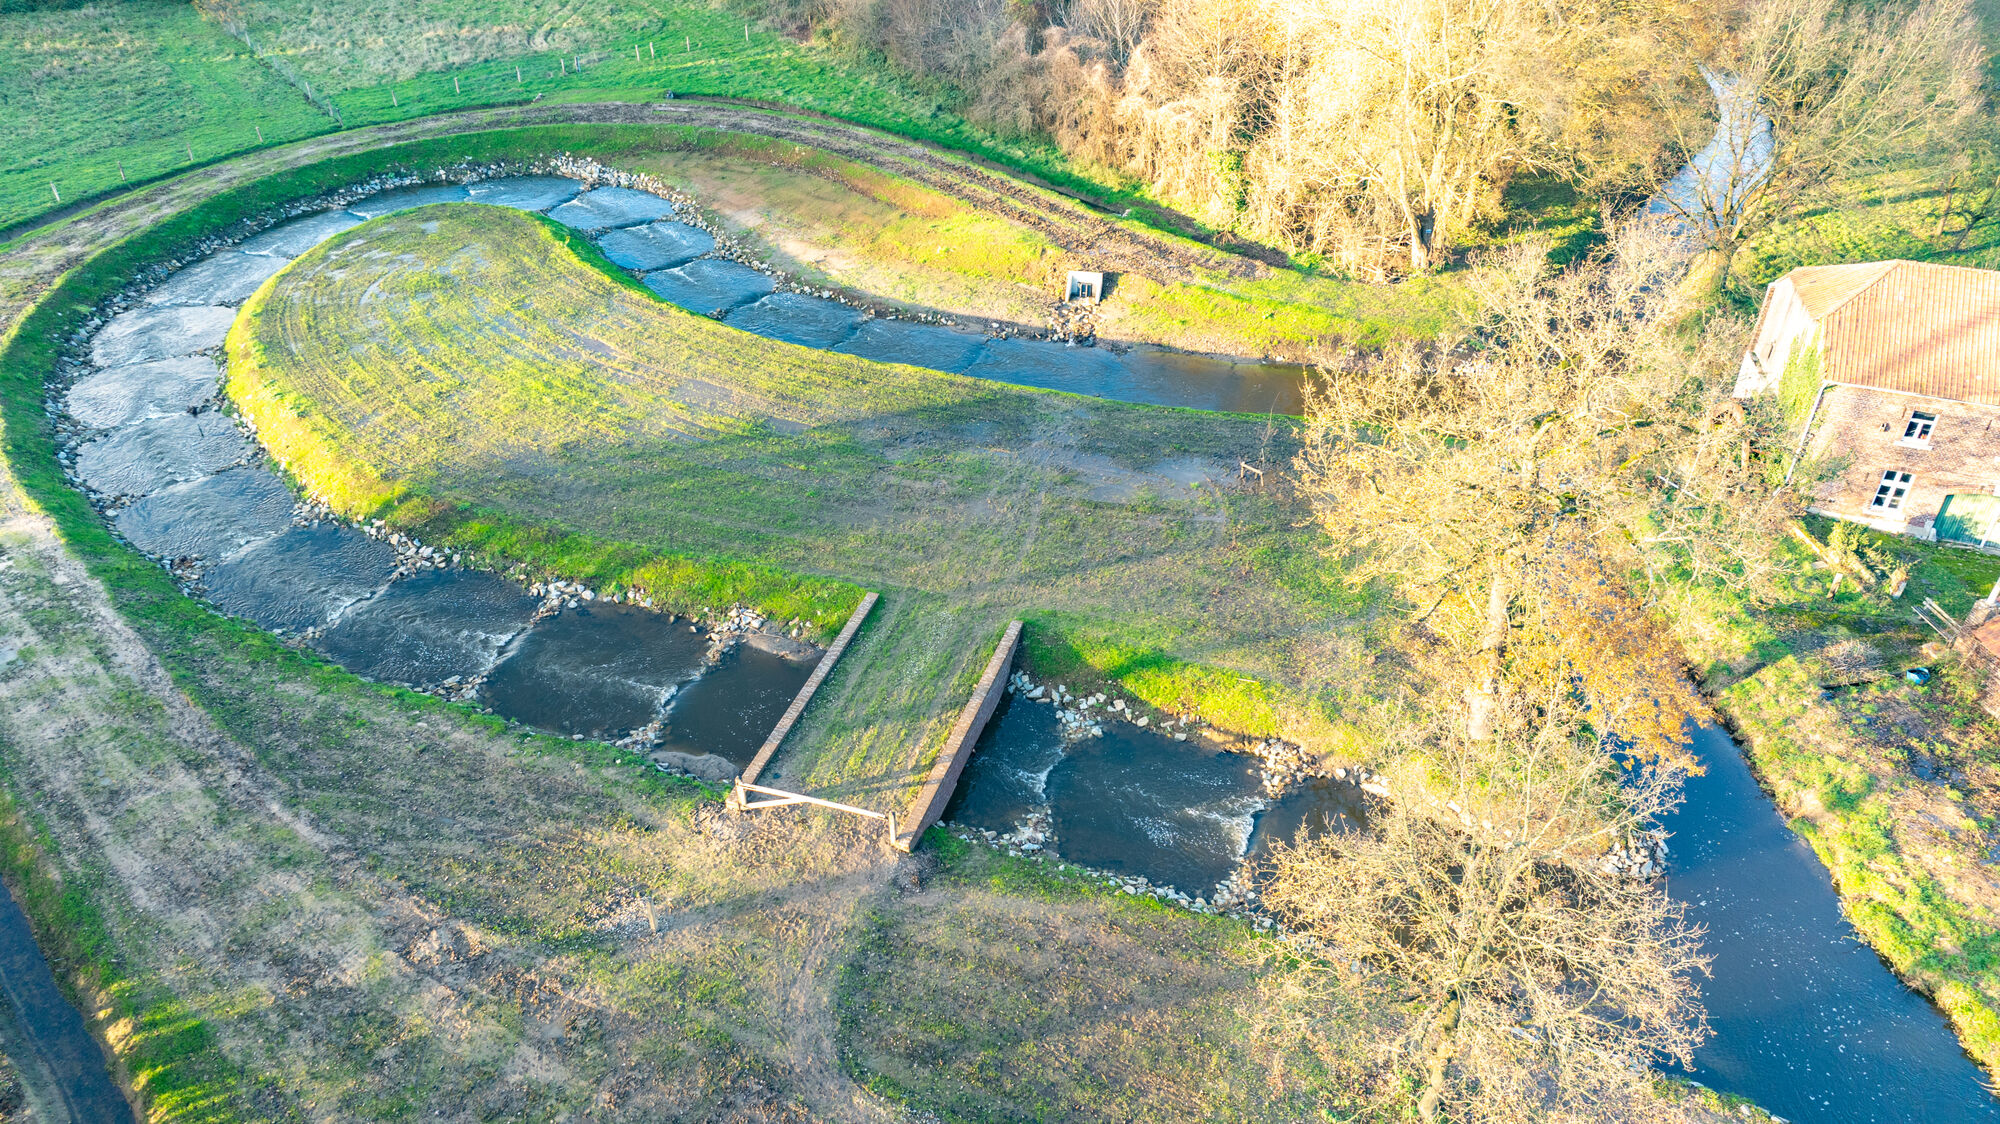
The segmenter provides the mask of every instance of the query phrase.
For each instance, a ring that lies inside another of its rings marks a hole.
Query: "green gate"
[[[1985,540],[2000,542],[1996,520],[2000,520],[2000,496],[1977,494],[1947,495],[1935,521],[1935,528],[1939,538],[1975,544]]]

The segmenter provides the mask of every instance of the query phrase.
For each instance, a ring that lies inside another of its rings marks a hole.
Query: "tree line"
[[[1719,77],[1751,98],[1770,131],[1769,157],[1752,163],[1753,134],[1737,129],[1720,158],[1726,175],[1680,207],[1701,217],[1722,265],[1761,228],[1811,205],[1857,167],[1926,153],[1962,153],[1980,103],[1983,58],[1969,0],[1733,0],[1655,5],[1616,0],[785,0],[777,14],[953,92],[968,117],[1003,132],[1052,136],[1072,157],[1142,179],[1155,196],[1218,228],[1372,279],[1439,266],[1477,224],[1501,220],[1501,193],[1516,176],[1560,177],[1613,213],[1643,201],[1715,137],[1719,109],[1708,80]]]

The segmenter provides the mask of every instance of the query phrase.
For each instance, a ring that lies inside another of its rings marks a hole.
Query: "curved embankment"
[[[535,124],[517,143],[576,148],[591,135],[551,123],[648,119],[633,106],[495,110],[341,134],[236,160],[142,190],[11,244],[0,260],[0,399],[7,457],[0,467],[0,631],[12,653],[0,670],[4,867],[49,952],[154,1120],[242,1120],[403,1115],[433,1107],[505,1118],[582,1113],[633,1119],[798,1114],[830,1119],[877,1119],[877,1101],[847,1077],[844,987],[869,1006],[868,1028],[949,1021],[958,1031],[941,1056],[900,1035],[868,1040],[864,1062],[877,1089],[920,1073],[924,1101],[979,1107],[1020,1095],[1056,1114],[1086,1114],[1112,1097],[1140,1117],[1295,1118],[1340,1092],[1293,1084],[1274,1097],[1261,1081],[1289,1045],[1255,1046],[1235,1013],[1258,1005],[1254,955],[1239,928],[1134,906],[1096,888],[968,853],[908,905],[891,893],[875,841],[836,821],[766,822],[742,837],[710,831],[700,808],[601,747],[526,737],[419,695],[365,684],[186,599],[165,572],[116,540],[62,474],[45,416],[43,385],[89,311],[148,266],[231,224],[395,164],[430,168],[507,149],[483,128]],[[917,667],[903,681],[874,681],[881,695],[928,686],[950,669]],[[1024,905],[1038,930],[1027,964],[1018,938]],[[993,971],[1023,973],[1021,987],[992,992]],[[1060,996],[1032,981],[1063,979]]]
[[[1313,554],[1289,497],[1228,487],[1237,461],[1268,456],[1266,423],[1041,392],[777,342],[669,306],[559,227],[526,215],[447,205],[398,214],[339,235],[301,258],[252,298],[230,336],[230,392],[272,453],[313,493],[353,516],[386,512],[426,540],[484,554],[542,533],[630,543],[640,552],[733,561],[900,590],[887,611],[911,615],[848,658],[861,665],[836,677],[845,700],[823,708],[807,746],[780,759],[785,777],[839,793],[901,799],[920,782],[976,667],[968,663],[1018,608],[1059,615],[1170,670],[1174,660],[1277,669],[1298,647],[1327,640],[1346,619],[1290,582],[1297,573],[1272,564]],[[1154,702],[1200,711],[1198,681]],[[603,576],[630,586],[647,584],[630,573]]]

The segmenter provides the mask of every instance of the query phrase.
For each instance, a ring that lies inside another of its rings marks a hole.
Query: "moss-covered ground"
[[[1261,419],[1169,410],[1030,390],[767,341],[666,304],[598,259],[587,244],[546,220],[477,205],[444,205],[383,218],[335,238],[293,264],[247,304],[230,339],[230,393],[277,457],[309,489],[357,517],[383,515],[453,546],[547,567],[564,561],[526,547],[577,535],[630,565],[574,575],[646,590],[677,608],[700,609],[650,569],[666,559],[753,566],[885,590],[887,600],[778,764],[777,776],[849,797],[897,799],[924,776],[991,639],[1011,616],[1036,615],[1047,642],[1118,656],[1098,676],[1145,665],[1133,653],[1304,687],[1299,670],[1328,648],[1351,642],[1371,606],[1344,591],[1298,525],[1304,514],[1283,490],[1239,486],[1237,462],[1284,464],[1290,435]],[[1203,692],[1198,675],[1130,681],[1144,701],[1235,725],[1240,691]],[[1317,705],[1275,708],[1261,725],[1324,738],[1333,728]],[[827,597],[812,618],[829,631],[852,602]]]

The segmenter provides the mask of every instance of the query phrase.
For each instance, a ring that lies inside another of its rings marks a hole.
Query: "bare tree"
[[[1151,4],[1146,0],[1073,0],[1066,15],[1065,22],[1069,29],[1100,44],[1112,60],[1121,66],[1128,60],[1144,36],[1147,18]]]
[[[1611,859],[1636,841],[1646,850],[1657,818],[1679,801],[1680,775],[1664,764],[1627,771],[1583,724],[1578,702],[1566,681],[1545,678],[1533,707],[1515,701],[1492,738],[1475,743],[1440,728],[1409,759],[1426,761],[1397,778],[1399,797],[1362,832],[1324,836],[1278,851],[1264,900],[1288,922],[1401,984],[1418,1013],[1400,1043],[1419,1080],[1418,1112],[1425,1121],[1619,1118],[1645,1096],[1645,1076],[1656,1060],[1687,1062],[1707,1029],[1695,985],[1707,962],[1698,952],[1700,933],[1658,886]]]
[[[1356,0],[1350,3],[1286,6],[1274,22],[1270,79],[1263,97],[1269,118],[1251,157],[1258,185],[1257,212],[1261,226],[1286,228],[1308,243],[1324,237],[1320,200],[1339,201],[1346,215],[1391,234],[1407,254],[1409,269],[1421,272],[1438,263],[1449,241],[1471,221],[1485,191],[1504,173],[1542,161],[1552,149],[1553,110],[1567,67],[1557,60],[1565,31],[1552,16],[1557,7],[1514,0]]]
[[[1679,673],[1672,646],[1627,591],[1624,574],[1678,568],[1750,584],[1765,570],[1768,533],[1791,509],[1788,499],[1763,485],[1757,461],[1716,452],[1751,435],[1744,414],[1726,406],[1740,331],[1717,321],[1692,329],[1673,243],[1657,226],[1631,225],[1617,232],[1604,255],[1552,276],[1539,249],[1523,248],[1480,276],[1478,309],[1462,334],[1429,347],[1335,365],[1309,403],[1304,445],[1295,467],[1328,539],[1360,553],[1358,573],[1394,578],[1430,629],[1443,629],[1453,659],[1473,669],[1466,691],[1466,730],[1474,740],[1491,736],[1509,658],[1544,659],[1552,651],[1581,673],[1602,721],[1621,720],[1648,752],[1676,752],[1681,724],[1704,710]]]
[[[1950,144],[1979,108],[1982,55],[1978,30],[1967,0],[1933,0],[1875,5],[1843,0],[1753,0],[1739,33],[1717,69],[1703,71],[1716,94],[1719,116],[1690,113],[1684,100],[1663,106],[1663,118],[1678,122],[1681,148],[1695,154],[1691,166],[1662,189],[1658,203],[1681,218],[1707,244],[1715,282],[1726,282],[1738,251],[1747,240],[1811,204],[1864,167]]]

